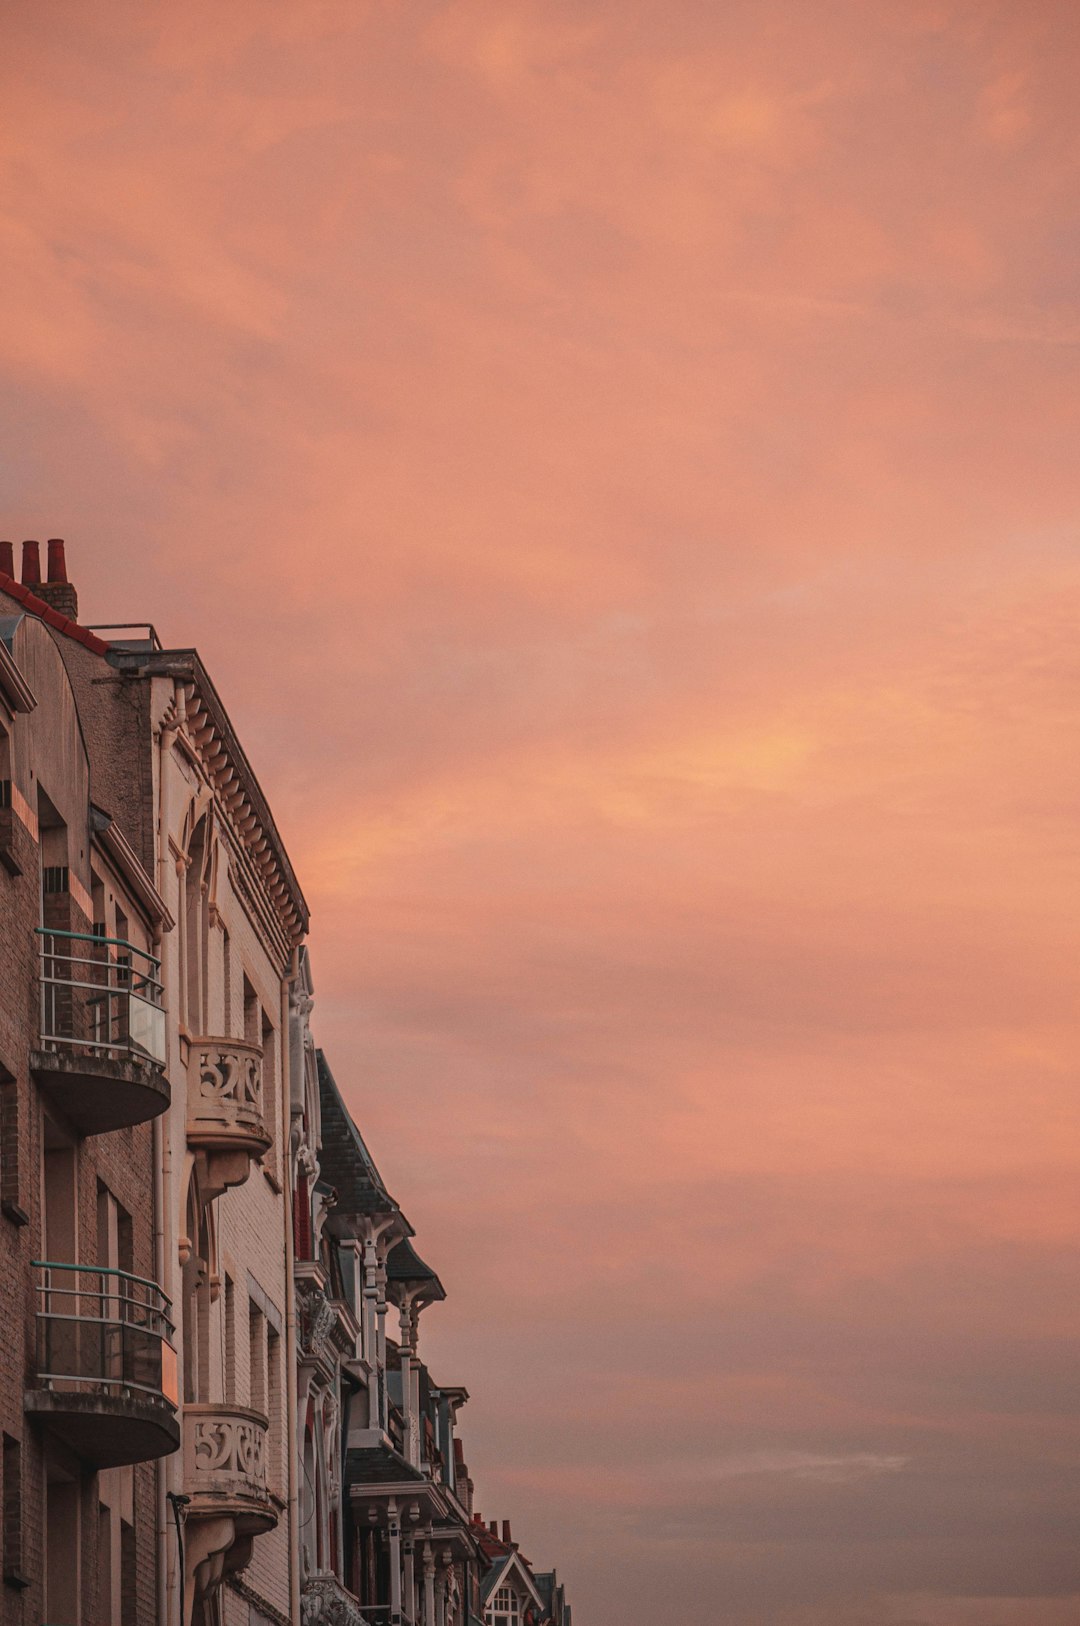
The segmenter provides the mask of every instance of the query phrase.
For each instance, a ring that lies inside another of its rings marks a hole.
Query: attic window
[[[507,1586],[499,1586],[486,1612],[487,1626],[518,1626],[521,1620],[520,1601],[512,1589]]]

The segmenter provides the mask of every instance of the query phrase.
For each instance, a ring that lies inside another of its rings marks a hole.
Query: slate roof
[[[389,1448],[375,1446],[360,1448],[351,1448],[346,1452],[344,1479],[347,1486],[376,1485],[416,1481],[419,1485],[426,1483],[425,1476]]]
[[[400,1212],[398,1204],[389,1194],[375,1163],[345,1105],[322,1049],[316,1051],[319,1084],[322,1126],[322,1145],[319,1158],[321,1177],[337,1191],[339,1213],[368,1214]]]
[[[421,1259],[407,1238],[403,1238],[389,1252],[386,1262],[387,1281],[391,1283],[397,1282],[409,1285],[423,1286],[433,1298],[442,1299],[446,1297],[445,1290],[435,1271]]]

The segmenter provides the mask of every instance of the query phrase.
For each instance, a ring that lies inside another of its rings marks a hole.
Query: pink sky
[[[1080,1606],[1075,1514],[1077,1293],[1078,417],[1077,11],[1071,0],[535,0],[200,0],[56,7],[15,0],[2,25],[3,463],[7,536],[65,536],[86,622],[152,619],[169,644],[198,644],[247,744],[311,902],[319,1034],[362,1127],[451,1294],[426,1320],[436,1375],[470,1386],[466,1439],[484,1516],[510,1517],[529,1557],[562,1573],[584,1626],[1072,1626]]]

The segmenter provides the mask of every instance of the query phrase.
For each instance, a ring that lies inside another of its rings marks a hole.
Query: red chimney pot
[[[68,579],[66,570],[65,547],[64,540],[59,538],[48,539],[47,548],[47,559],[48,581],[66,583]]]
[[[494,1519],[489,1522],[489,1529],[492,1536],[498,1537],[498,1521]]]
[[[504,1520],[502,1524],[502,1541],[508,1545],[512,1545],[511,1526],[509,1520]]]
[[[14,555],[12,541],[0,541],[0,572],[14,578]]]
[[[22,547],[22,584],[29,587],[37,586],[41,580],[39,543],[35,540],[24,540]]]

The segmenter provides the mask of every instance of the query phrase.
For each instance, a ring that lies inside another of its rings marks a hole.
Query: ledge
[[[171,1102],[171,1089],[164,1071],[154,1063],[131,1056],[115,1057],[69,1050],[33,1050],[30,1054],[30,1069],[38,1084],[81,1136],[92,1136],[143,1123],[166,1112]]]
[[[106,1395],[73,1390],[33,1389],[25,1392],[24,1411],[65,1442],[82,1460],[97,1469],[128,1465],[169,1455],[180,1446],[180,1425],[171,1404],[162,1396],[159,1400],[148,1394],[130,1392],[120,1395]]]

